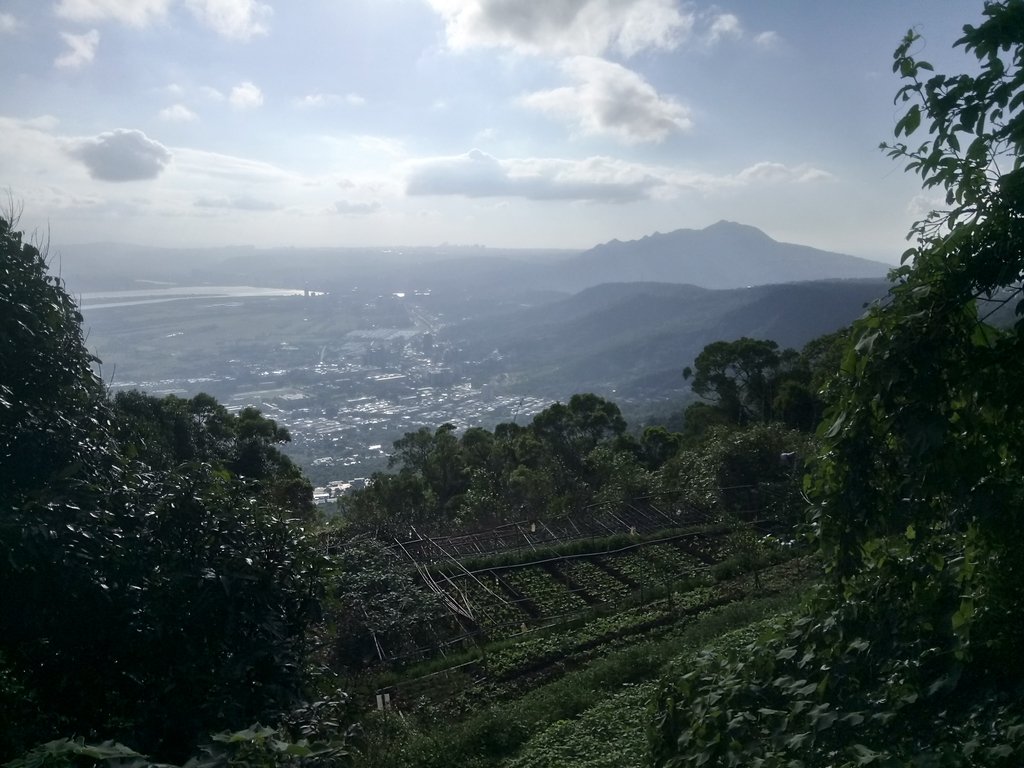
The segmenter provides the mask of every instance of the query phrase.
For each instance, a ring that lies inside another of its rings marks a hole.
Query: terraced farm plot
[[[707,566],[697,557],[681,549],[671,542],[648,545],[640,550],[643,556],[650,560],[666,574],[693,574]]]
[[[626,583],[615,578],[595,564],[587,560],[580,559],[566,561],[558,564],[558,569],[569,579],[585,591],[590,597],[599,602],[615,602],[629,595],[631,590]]]
[[[573,613],[585,609],[588,605],[581,596],[572,592],[568,587],[542,568],[533,567],[506,571],[502,573],[502,578],[534,605],[540,618],[555,617]]]
[[[462,595],[452,595],[461,602],[464,598],[468,604],[474,620],[485,634],[493,639],[512,635],[518,633],[523,625],[532,619],[523,604],[517,602],[505,593],[499,582],[492,576],[482,575],[478,580],[467,577],[456,581]]]

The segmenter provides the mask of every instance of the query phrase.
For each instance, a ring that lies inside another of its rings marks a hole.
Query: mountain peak
[[[754,238],[764,241],[774,241],[771,237],[757,227],[723,219],[706,227],[702,231],[706,233],[720,235],[742,236],[753,239]]]
[[[840,278],[884,277],[889,266],[842,254],[777,241],[756,227],[727,220],[721,220],[703,229],[680,229],[662,234],[656,233],[630,242],[610,241],[581,254],[569,267],[587,275],[586,283],[617,282],[654,282],[687,283],[707,288],[730,288],[764,284]]]

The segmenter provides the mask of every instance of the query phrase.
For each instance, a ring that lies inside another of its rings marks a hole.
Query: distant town
[[[230,296],[231,302],[192,298],[141,305],[134,298],[130,308],[106,297],[83,307],[99,355],[114,372],[110,389],[137,388],[153,394],[189,397],[204,391],[218,397],[231,411],[252,405],[288,429],[292,440],[284,449],[303,466],[314,485],[316,502],[325,504],[352,489],[362,487],[373,471],[386,468],[392,442],[409,431],[450,422],[461,428],[527,419],[551,403],[546,399],[510,393],[496,353],[485,360],[461,359],[459,350],[436,338],[443,319],[428,313],[413,295],[398,293],[359,303],[307,289],[289,296],[261,297]],[[326,339],[314,332],[278,340],[269,331],[260,342],[247,341],[240,332],[232,358],[218,359],[214,349],[185,342],[203,336],[204,320],[215,314],[235,318],[240,311],[255,324],[274,316],[277,332],[287,334],[288,322],[279,322],[282,312],[308,326],[320,316],[337,315],[342,303],[346,314],[340,321],[357,326]],[[179,349],[188,349],[188,371],[178,365]],[[389,327],[379,327],[381,311],[388,315]],[[128,312],[131,322],[119,322],[117,314]]]

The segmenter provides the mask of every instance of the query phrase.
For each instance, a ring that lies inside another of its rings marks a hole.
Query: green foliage
[[[61,734],[78,733],[97,739],[114,736],[163,758],[184,757],[204,732],[278,713],[300,693],[307,628],[317,614],[319,560],[295,515],[306,515],[301,475],[272,445],[288,435],[253,409],[232,417],[210,397],[158,400],[131,392],[109,402],[83,343],[79,314],[59,280],[48,276],[42,253],[24,242],[9,218],[0,218],[0,552],[0,595],[0,713],[11,716],[0,730],[0,760]]]
[[[288,432],[254,408],[246,407],[235,416],[208,394],[200,394],[188,400],[170,395],[160,399],[134,390],[118,393],[112,398],[117,438],[125,455],[142,462],[152,470],[169,471],[183,469],[183,465],[209,464],[217,471],[226,472],[269,502],[289,511],[294,517],[311,520],[316,513],[312,497],[312,487],[292,461],[275,446],[290,441]]]
[[[356,766],[392,765],[401,768],[488,766],[511,760],[517,765],[587,765],[587,757],[602,765],[597,754],[581,752],[573,756],[569,749],[603,741],[607,755],[642,756],[645,750],[643,701],[655,688],[650,682],[667,663],[684,653],[686,657],[722,633],[791,606],[793,597],[784,597],[738,603],[697,613],[684,622],[662,626],[646,635],[638,632],[623,639],[621,643],[600,653],[588,664],[576,670],[565,656],[561,666],[571,667],[563,676],[516,695],[514,687],[521,684],[522,674],[512,674],[507,687],[494,692],[489,699],[476,699],[469,715],[458,723],[444,719],[442,729],[431,719],[398,718],[392,715],[368,719],[366,749],[356,758]],[[537,652],[553,652],[560,642],[564,650],[574,644],[586,647],[586,637],[598,631],[582,624],[576,637],[571,633],[555,633],[538,640]],[[599,622],[606,632],[614,632],[615,617],[608,617],[607,622]]]
[[[910,32],[895,53],[894,69],[905,81],[896,102],[910,105],[895,133],[909,136],[925,125],[930,140],[915,149],[897,142],[888,151],[921,176],[924,186],[943,188],[950,210],[934,213],[914,226],[917,245],[908,251],[887,304],[854,325],[858,343],[848,352],[826,435],[830,448],[812,489],[819,502],[820,542],[840,583],[869,565],[864,548],[876,539],[909,532],[916,551],[926,551],[933,538],[950,548],[950,563],[964,559],[959,594],[975,606],[968,612],[949,606],[962,617],[956,629],[965,654],[971,648],[996,668],[1024,672],[1014,648],[1024,632],[1024,601],[1018,588],[1024,557],[1015,543],[1024,531],[1024,488],[1021,484],[1024,407],[1016,385],[1024,371],[1024,321],[1005,331],[985,322],[995,307],[1013,303],[1018,317],[1024,314],[1020,285],[1024,274],[1024,199],[1012,192],[1024,152],[1024,130],[1019,108],[1024,100],[1024,41],[1012,32],[1024,26],[1024,2],[986,3],[984,24],[966,27],[958,44],[978,59],[976,74],[922,76],[933,68],[910,53],[918,37]]]
[[[789,429],[778,423],[754,424],[746,429],[719,427],[711,429],[697,444],[686,447],[657,471],[656,487],[660,489],[659,498],[668,501],[677,500],[718,519],[730,519],[737,515],[755,516],[776,521],[789,529],[801,519],[806,505],[801,496],[801,478],[797,472],[797,463],[789,465],[780,458],[789,453],[798,464],[814,445],[805,434]]]
[[[709,429],[719,425],[744,425],[757,422],[778,421],[792,428],[811,432],[821,420],[824,408],[820,393],[826,383],[836,374],[847,343],[849,330],[843,329],[809,341],[799,353],[792,349],[779,351],[775,341],[744,338],[731,342],[719,341],[706,346],[694,363],[696,370],[684,369],[684,379],[693,376],[693,391],[710,402],[696,402],[686,410],[684,432],[691,440],[698,439]]]
[[[770,418],[773,398],[773,384],[782,362],[776,342],[745,337],[732,342],[720,341],[707,345],[694,361],[692,389],[700,396],[713,399],[716,405],[733,423],[742,425],[751,422]],[[688,367],[684,372],[684,378],[690,378],[691,372]]]
[[[457,438],[453,425],[446,424],[434,430],[424,427],[397,440],[389,464],[400,468],[397,473],[374,473],[368,488],[346,500],[345,517],[358,528],[375,530],[390,535],[406,536],[410,526],[434,529],[502,522],[543,514],[577,512],[594,503],[617,504],[641,494],[650,485],[639,460],[644,448],[625,434],[626,424],[615,404],[591,394],[573,395],[568,404],[556,403],[535,416],[529,427],[500,423],[493,432],[473,427]],[[662,439],[659,457],[666,454],[672,438]]]
[[[340,671],[356,670],[387,658],[398,657],[436,642],[435,622],[439,613],[439,601],[435,594],[427,591],[409,568],[375,539],[364,538],[342,544],[339,553],[333,556],[325,603],[325,631],[330,648],[331,666]]]
[[[820,432],[825,447],[806,486],[814,506],[814,530],[830,577],[800,620],[732,653],[708,656],[690,673],[667,683],[655,704],[651,732],[655,766],[743,765],[774,766],[1012,766],[1024,751],[1024,671],[1019,652],[1024,623],[1022,532],[1024,407],[1019,396],[1024,322],[998,329],[986,321],[1004,305],[1022,315],[1024,207],[1016,186],[1024,148],[1024,1],[986,2],[982,25],[966,27],[958,45],[978,59],[972,74],[941,76],[911,54],[918,37],[911,31],[895,53],[894,70],[906,81],[896,100],[907,108],[896,126],[897,139],[927,128],[930,138],[915,149],[899,142],[886,148],[921,176],[925,187],[944,189],[948,210],[935,212],[913,227],[916,245],[905,254],[887,301],[854,324],[838,376],[829,384],[831,406]]]

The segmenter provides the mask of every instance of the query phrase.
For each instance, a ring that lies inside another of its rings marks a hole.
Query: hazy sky
[[[981,0],[726,0],[720,4],[660,0],[0,0],[0,185],[25,204],[24,225],[49,226],[54,243],[116,241],[166,245],[397,245],[450,243],[532,247],[579,247],[730,219],[760,227],[773,237],[892,261],[902,252],[907,225],[931,204],[916,181],[876,149],[898,119],[890,54],[911,25],[924,35],[921,54],[941,68],[963,70],[968,61],[950,49],[963,23],[979,20]]]

